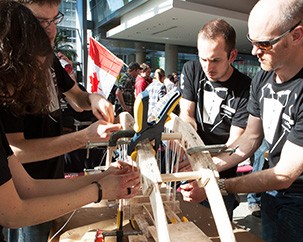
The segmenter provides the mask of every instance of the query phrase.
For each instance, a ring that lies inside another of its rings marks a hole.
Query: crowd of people
[[[128,112],[133,116],[133,109],[135,100],[139,93],[140,93],[148,89],[150,101],[149,104],[149,109],[154,108],[156,103],[166,94],[175,87],[179,86],[178,85],[178,77],[176,73],[173,73],[166,76],[165,70],[161,68],[156,68],[152,78],[151,73],[151,68],[148,64],[144,63],[140,64],[136,62],[131,62],[128,66],[127,71],[118,79],[116,84],[113,89],[116,90],[115,109],[115,116],[119,115],[119,113],[124,112]]]
[[[233,154],[222,153],[212,157],[220,174],[218,182],[231,221],[234,208],[238,206],[237,193],[248,193],[250,202],[255,194],[260,194],[256,205],[261,212],[262,236],[265,241],[303,241],[303,226],[300,219],[303,214],[303,143],[301,139],[303,118],[303,59],[303,0],[259,0],[249,14],[247,39],[252,43],[252,54],[258,58],[262,70],[252,79],[237,70],[232,64],[237,57],[236,40],[236,30],[224,19],[211,20],[203,25],[197,36],[198,59],[184,63],[179,82],[177,72],[167,74],[161,67],[152,67],[145,63],[131,62],[113,87],[109,100],[96,93],[89,93],[77,81],[72,72],[67,73],[61,63],[70,61],[61,53],[54,53],[53,47],[56,34],[56,25],[61,22],[64,16],[59,10],[60,0],[0,0],[0,198],[0,231],[0,241],[18,242],[47,241],[52,226],[51,221],[84,205],[104,199],[130,198],[136,195],[140,187],[138,170],[122,161],[118,161],[105,172],[64,180],[64,172],[78,172],[96,163],[85,164],[82,157],[77,158],[88,141],[107,141],[112,133],[121,129],[121,125],[114,123],[114,117],[125,111],[133,115],[135,98],[143,91],[149,92],[149,108],[153,109],[158,101],[175,87],[180,87],[182,96],[177,114],[182,119],[193,126],[206,145],[225,144],[231,148],[238,147]],[[200,202],[205,206],[209,206],[204,190],[194,181],[179,186],[184,200],[190,202]],[[236,171],[239,163],[255,154],[255,172],[238,177]],[[79,130],[74,129],[74,119],[91,122]],[[180,172],[191,169],[186,158],[180,165]],[[266,166],[264,166],[264,155],[267,151]]]

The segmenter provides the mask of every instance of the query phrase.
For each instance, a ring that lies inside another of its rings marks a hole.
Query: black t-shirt
[[[0,121],[0,185],[2,185],[12,178],[8,165],[8,157],[12,155],[13,153],[8,143],[1,123]]]
[[[3,124],[6,133],[10,133],[23,132],[25,139],[30,139],[52,137],[54,137],[62,134],[62,116],[59,101],[59,92],[65,92],[71,89],[75,83],[70,77],[61,65],[58,59],[55,57],[52,72],[54,82],[54,86],[50,91],[52,94],[52,103],[50,107],[50,113],[46,115],[26,115],[21,117],[17,117],[11,113],[9,109],[1,107],[0,112],[0,118]],[[63,155],[46,160],[24,164],[24,167],[29,174],[34,178],[39,179],[47,179],[60,178],[64,177],[64,162]],[[45,147],[41,147],[42,151]]]
[[[301,71],[291,79],[284,83],[278,85],[275,81],[275,76],[274,72],[269,72],[261,71],[253,78],[251,89],[251,94],[248,107],[248,110],[251,115],[261,118],[263,127],[264,136],[269,148],[268,161],[269,159],[269,167],[274,167],[279,161],[282,149],[287,140],[299,146],[303,146],[303,68]],[[303,177],[302,175],[286,190],[301,193],[303,192]]]
[[[249,94],[251,79],[234,68],[232,76],[226,82],[213,82],[208,80],[203,71],[199,60],[186,62],[183,68],[181,76],[181,83],[182,97],[190,101],[197,103],[196,108],[196,112],[197,132],[206,145],[221,144],[225,144],[229,137],[230,129],[231,125],[242,128],[246,127],[248,118],[247,105]],[[236,175],[236,165],[235,167],[226,171],[220,173],[220,177],[232,177]]]
[[[1,122],[0,123],[0,186],[7,182],[8,181],[12,178],[8,165],[8,157],[12,155],[13,153],[7,141]],[[0,242],[4,242],[4,238],[2,232],[2,227],[0,224]]]

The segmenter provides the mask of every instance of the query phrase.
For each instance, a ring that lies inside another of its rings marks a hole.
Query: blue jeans
[[[267,242],[303,242],[303,193],[299,193],[277,192],[276,194],[267,192],[269,193],[262,193],[261,200],[262,205],[261,209],[262,227],[262,235],[263,239]]]
[[[48,222],[44,223],[32,226],[24,227],[16,229],[8,229],[7,234],[7,242],[47,242],[51,227],[52,227],[52,222]]]
[[[263,169],[265,161],[264,154],[268,149],[265,139],[263,139],[263,141],[259,148],[255,151],[254,155],[253,168],[252,172],[260,171]],[[257,204],[259,204],[260,206],[261,200],[261,196],[258,194],[254,193],[250,193],[247,195],[247,199],[248,205]]]

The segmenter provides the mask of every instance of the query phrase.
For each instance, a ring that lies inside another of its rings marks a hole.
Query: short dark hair
[[[228,53],[228,56],[232,50],[235,49],[236,41],[236,33],[233,27],[224,20],[222,19],[215,19],[206,23],[200,30],[198,34],[198,41],[200,38],[211,39],[213,40],[220,37],[224,39],[226,44],[225,48],[227,53]]]
[[[171,74],[168,74],[167,76],[167,80],[168,78],[171,82],[175,83],[174,78],[175,77]]]
[[[12,109],[16,113],[20,114],[46,112],[50,98],[47,89],[51,80],[49,70],[52,63],[53,50],[48,37],[45,31],[40,25],[39,21],[35,18],[30,9],[14,1],[8,0],[1,0],[0,3],[0,104],[7,103]],[[42,63],[38,58],[43,58],[46,60]]]
[[[159,80],[163,79],[165,76],[165,71],[161,68],[159,68],[155,70],[154,77],[155,78]]]
[[[129,62],[128,69],[129,73],[130,72],[134,70],[142,69],[138,63],[136,62],[131,62],[130,64]]]

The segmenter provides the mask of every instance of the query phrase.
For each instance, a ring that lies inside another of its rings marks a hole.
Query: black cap
[[[128,66],[128,70],[131,71],[135,70],[142,69],[138,63],[136,62],[131,62]]]

